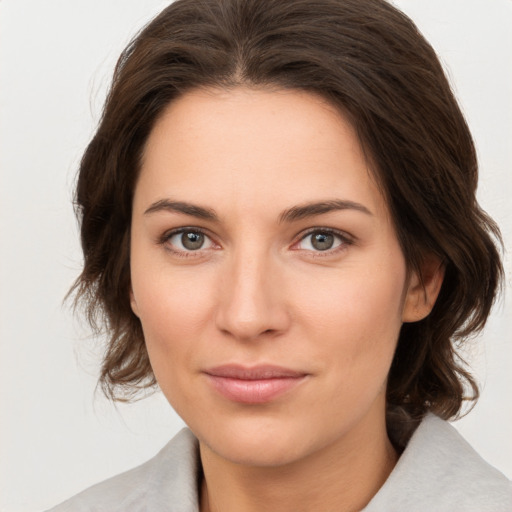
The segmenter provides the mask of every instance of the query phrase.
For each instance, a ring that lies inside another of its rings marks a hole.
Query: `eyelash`
[[[332,235],[340,241],[340,245],[332,249],[327,249],[324,251],[316,250],[318,251],[313,251],[305,249],[294,249],[296,250],[311,253],[312,257],[328,257],[338,253],[347,249],[347,248],[355,243],[355,241],[353,237],[344,232],[330,228],[320,227],[315,227],[309,229],[301,235],[298,241],[293,243],[293,247],[304,241],[309,236],[316,233]]]
[[[169,242],[172,237],[178,235],[185,233],[192,233],[201,234],[210,240],[213,245],[217,245],[212,240],[212,239],[205,230],[195,227],[183,227],[166,232],[159,238],[158,243],[163,246],[174,255],[178,257],[184,258],[197,257],[202,255],[201,248],[195,251],[191,250],[181,250],[173,249]]]
[[[318,233],[331,235],[335,237],[340,241],[340,245],[332,249],[327,249],[324,251],[317,250],[317,251],[305,249],[295,249],[293,250],[308,252],[314,257],[327,257],[347,249],[347,247],[354,244],[354,239],[346,233],[330,228],[314,227],[301,234],[299,239],[292,244],[292,248],[300,243],[313,234]],[[208,238],[212,244],[216,245],[206,231],[197,227],[182,227],[164,233],[159,239],[158,243],[177,256],[182,258],[199,257],[202,253],[201,248],[195,251],[191,250],[186,251],[173,249],[169,242],[172,237],[188,232],[201,234]]]

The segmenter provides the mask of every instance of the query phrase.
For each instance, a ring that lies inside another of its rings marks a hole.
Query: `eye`
[[[201,249],[207,249],[213,247],[213,242],[208,236],[199,230],[191,229],[181,229],[181,230],[173,232],[165,236],[165,243],[171,246],[172,249],[178,252],[186,252],[197,251]]]
[[[298,249],[319,252],[323,252],[336,249],[343,245],[347,245],[351,242],[347,238],[342,235],[332,231],[328,230],[317,229],[308,233],[300,240],[296,246]]]

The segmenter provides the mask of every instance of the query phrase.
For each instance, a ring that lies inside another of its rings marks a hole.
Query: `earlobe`
[[[134,314],[138,317],[139,317],[139,315],[137,303],[134,297],[133,291],[134,290],[130,289],[130,302],[131,308]]]
[[[413,271],[410,276],[407,290],[404,302],[402,317],[402,322],[415,322],[426,318],[430,313],[433,308],[439,294],[443,280],[445,268],[444,265],[438,257],[432,255],[423,260],[420,271]]]

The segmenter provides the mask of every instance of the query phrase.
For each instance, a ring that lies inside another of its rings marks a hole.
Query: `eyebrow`
[[[340,210],[355,210],[368,215],[373,215],[371,211],[363,205],[354,201],[336,199],[317,202],[313,202],[300,205],[294,206],[282,212],[279,217],[279,223],[285,222],[289,223],[310,217]],[[219,222],[219,217],[215,210],[186,202],[167,199],[162,199],[153,203],[145,210],[144,215],[164,211],[183,214],[210,221]]]
[[[218,216],[214,210],[196,205],[187,202],[168,200],[170,199],[163,199],[153,203],[150,207],[145,210],[144,215],[162,211],[181,213],[206,220],[214,221],[218,221]]]
[[[306,218],[331,212],[331,211],[346,210],[355,210],[371,216],[374,214],[365,206],[359,203],[347,200],[334,199],[325,201],[308,203],[292,207],[282,212],[279,218],[279,222],[294,222]]]

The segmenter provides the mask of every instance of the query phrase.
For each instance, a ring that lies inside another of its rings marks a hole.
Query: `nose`
[[[283,289],[282,277],[279,266],[268,252],[261,251],[257,254],[253,251],[240,251],[231,258],[230,263],[226,266],[219,292],[220,296],[216,317],[217,328],[222,332],[240,341],[248,341],[275,337],[287,330],[290,321]]]

